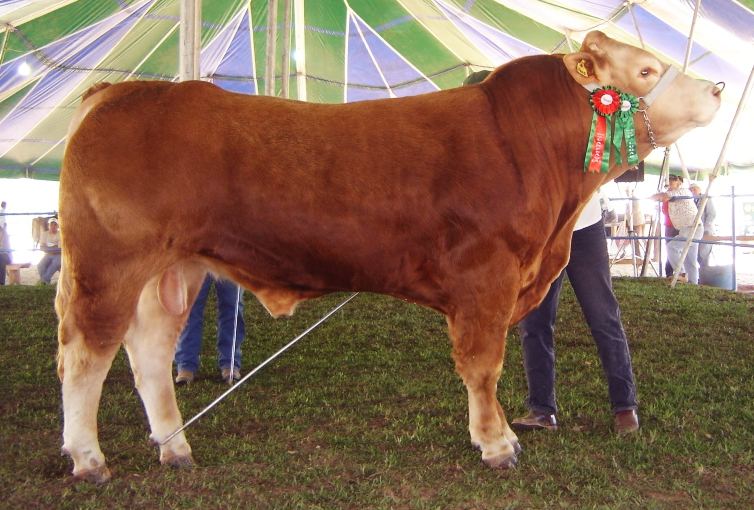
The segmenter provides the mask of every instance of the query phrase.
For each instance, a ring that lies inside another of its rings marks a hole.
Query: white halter
[[[680,72],[675,66],[669,66],[669,67],[649,93],[640,98],[648,108],[670,84],[679,73]]]

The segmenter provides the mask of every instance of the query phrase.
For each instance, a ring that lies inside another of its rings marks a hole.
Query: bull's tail
[[[104,89],[112,85],[108,82],[100,82],[91,86],[82,96],[82,101],[84,101],[91,96]]]

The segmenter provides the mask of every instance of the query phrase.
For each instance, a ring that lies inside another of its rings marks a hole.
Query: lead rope
[[[230,377],[228,382],[230,386],[233,386],[235,382],[234,371],[235,373],[235,354],[237,342],[237,335],[239,318],[238,317],[239,308],[242,291],[240,284],[237,287],[237,298],[235,308],[235,316],[234,326],[232,347],[231,358]]]
[[[227,390],[214,401],[170,435],[164,440],[157,445],[161,446],[164,445],[173,438],[184,430],[190,425],[196,421],[213,407],[225,398],[232,392],[253,375],[284,352],[317,327],[355,297],[358,295],[358,292],[351,295],[331,311],[314,324],[259,365]]]

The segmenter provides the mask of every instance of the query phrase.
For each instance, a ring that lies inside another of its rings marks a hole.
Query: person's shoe
[[[194,372],[187,370],[180,370],[177,375],[175,379],[175,385],[187,385],[191,384],[194,380],[195,376]]]
[[[621,411],[615,414],[615,423],[614,430],[619,436],[623,436],[637,432],[640,426],[637,412],[634,410],[624,410],[626,411]]]
[[[535,411],[531,411],[527,416],[515,419],[510,423],[511,428],[518,431],[535,430],[540,430],[544,429],[549,430],[556,430],[558,427],[556,419],[554,414],[546,414]]]
[[[230,368],[225,368],[221,370],[221,377],[224,383],[231,383],[231,372]],[[233,369],[232,377],[234,382],[240,380],[241,376],[240,375],[240,371],[237,369]]]

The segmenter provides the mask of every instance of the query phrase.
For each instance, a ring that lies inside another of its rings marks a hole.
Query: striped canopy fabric
[[[754,0],[702,0],[695,18],[696,0],[357,0],[292,0],[290,68],[281,69],[283,0],[279,0],[275,88],[279,95],[283,80],[289,80],[290,97],[313,102],[337,103],[414,95],[460,86],[466,76],[481,69],[490,69],[525,55],[574,52],[587,32],[596,28],[619,40],[644,47],[666,62],[683,68],[688,56],[688,75],[725,84],[725,105],[712,126],[689,133],[678,143],[679,152],[690,169],[714,165],[754,65]],[[98,81],[178,80],[180,0],[0,0],[0,178],[17,177],[58,180],[67,127],[83,92]],[[268,0],[203,0],[201,14],[200,78],[232,91],[255,95],[264,91]],[[725,161],[738,165],[754,165],[754,103],[743,112],[728,149]],[[687,48],[693,24],[693,44]]]

